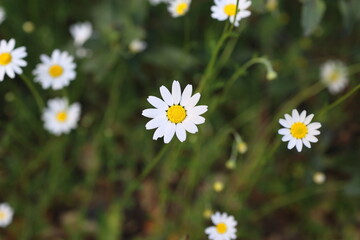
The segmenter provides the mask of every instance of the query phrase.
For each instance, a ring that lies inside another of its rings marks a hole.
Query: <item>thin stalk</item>
[[[35,99],[36,102],[38,106],[40,112],[42,112],[44,108],[44,102],[39,93],[34,86],[30,80],[23,74],[19,76],[21,77],[21,78],[27,86]]]

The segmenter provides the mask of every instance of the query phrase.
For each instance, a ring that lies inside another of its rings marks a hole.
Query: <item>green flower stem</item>
[[[33,96],[34,97],[37,104],[40,112],[42,112],[44,108],[44,102],[38,91],[36,89],[30,80],[23,74],[19,76],[21,77],[21,78],[30,90]]]
[[[343,96],[333,103],[329,105],[322,109],[318,115],[320,117],[321,117],[325,114],[330,110],[332,109],[343,102],[360,89],[360,84],[357,85],[357,86],[353,88],[353,89]]]

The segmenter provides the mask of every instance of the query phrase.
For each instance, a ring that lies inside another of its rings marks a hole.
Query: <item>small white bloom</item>
[[[142,115],[149,118],[154,118],[145,125],[147,130],[153,129],[157,128],[152,138],[155,140],[164,136],[164,143],[169,143],[175,134],[180,141],[182,142],[186,140],[186,131],[194,134],[199,131],[196,125],[201,124],[205,122],[205,117],[200,116],[208,110],[208,107],[204,105],[196,106],[200,98],[200,92],[192,96],[192,85],[187,85],[182,94],[180,85],[178,81],[173,81],[172,88],[172,93],[164,86],[159,87],[161,95],[164,100],[153,96],[148,97],[148,102],[156,108],[147,109],[142,112]]]
[[[12,221],[13,215],[13,209],[8,205],[10,204],[5,203],[1,203],[0,206],[0,227],[5,227],[9,225]]]
[[[341,91],[347,86],[348,82],[348,71],[346,66],[343,62],[331,60],[324,63],[321,68],[320,74],[321,80],[328,88],[330,92],[330,93],[335,94],[339,93]]]
[[[89,22],[82,22],[84,23],[79,22],[70,26],[70,32],[74,40],[75,45],[80,46],[82,46],[91,36],[93,32],[93,28],[91,23]]]
[[[42,118],[44,122],[44,128],[50,132],[56,135],[60,135],[64,133],[69,133],[71,130],[76,128],[79,120],[81,111],[79,103],[75,103],[70,105],[68,104],[68,100],[64,98],[56,98],[48,101],[48,106],[43,112]]]
[[[0,7],[0,25],[6,18],[6,13],[3,7]]]
[[[223,21],[227,19],[236,26],[239,26],[239,23],[241,19],[249,17],[251,14],[251,12],[247,10],[250,6],[252,2],[247,0],[218,0],[214,0],[215,5],[212,6],[211,9],[212,12],[211,17],[220,21]],[[236,12],[236,10],[237,1],[238,1],[238,7]],[[235,18],[236,15],[236,20]]]
[[[27,62],[22,59],[27,56],[26,48],[25,47],[21,47],[14,49],[15,45],[15,40],[11,38],[8,42],[5,40],[1,40],[0,43],[0,81],[3,81],[4,79],[5,74],[9,77],[13,79],[15,76],[15,74],[22,74],[23,71],[22,71],[21,67],[23,67],[27,66]]]
[[[162,3],[166,3],[170,1],[171,0],[149,0],[150,4],[153,5],[159,5],[157,4],[164,2]]]
[[[324,183],[326,180],[326,175],[322,172],[316,172],[313,176],[313,180],[316,184],[320,184],[319,185]]]
[[[216,226],[212,226],[205,229],[205,233],[208,234],[208,238],[212,240],[227,240],[236,239],[236,228],[237,222],[234,218],[233,216],[229,216],[225,213],[221,213],[217,212],[215,214],[211,216],[212,223]]]
[[[138,39],[134,39],[129,45],[129,47],[130,51],[134,53],[138,53],[144,51],[147,47],[147,43],[144,41],[142,41]]]
[[[179,17],[184,15],[188,12],[191,2],[191,0],[174,0],[169,2],[168,10],[172,16],[173,17]]]
[[[74,58],[65,51],[63,52],[57,49],[52,52],[51,57],[43,54],[40,57],[42,63],[38,64],[33,72],[35,76],[34,81],[40,83],[44,89],[53,88],[51,89],[58,90],[69,85],[71,81],[75,79],[76,75],[75,69],[76,65],[74,62]]]
[[[288,149],[293,149],[296,145],[296,148],[299,153],[302,149],[303,144],[304,145],[309,148],[311,148],[310,142],[314,143],[318,141],[318,140],[315,136],[320,134],[319,128],[321,127],[321,124],[317,122],[310,123],[315,114],[311,114],[306,117],[306,110],[302,111],[300,115],[295,108],[292,112],[292,116],[285,114],[285,119],[280,119],[279,122],[284,128],[280,129],[278,133],[285,136],[282,137],[282,141],[287,142],[288,140]]]

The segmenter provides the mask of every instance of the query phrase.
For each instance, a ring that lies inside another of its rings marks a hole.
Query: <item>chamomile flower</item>
[[[79,120],[81,108],[80,110],[80,104],[76,103],[69,105],[68,100],[64,98],[56,98],[48,101],[48,106],[43,112],[42,118],[44,122],[44,128],[50,132],[56,135],[60,135],[64,133],[69,133],[71,130],[76,128]]]
[[[214,0],[215,5],[212,6],[211,9],[212,12],[211,17],[220,21],[225,21],[223,20],[229,19],[231,23],[235,26],[239,26],[239,23],[241,19],[249,17],[252,13],[248,10],[247,10],[250,6],[252,2],[248,0]],[[236,8],[237,5],[237,10]]]
[[[93,32],[93,28],[91,23],[89,22],[79,22],[70,26],[70,32],[74,40],[75,45],[79,47],[83,45],[91,36]]]
[[[5,227],[9,225],[12,221],[13,215],[13,209],[8,205],[10,204],[5,203],[1,203],[0,206],[0,227]]]
[[[142,41],[138,39],[134,39],[129,45],[129,50],[133,53],[138,53],[144,51],[147,47],[147,43],[144,41]]]
[[[172,16],[173,17],[179,17],[184,15],[188,12],[191,2],[191,0],[173,0],[169,2],[168,10]]]
[[[285,136],[282,137],[282,141],[289,142],[287,148],[291,149],[295,147],[299,153],[302,149],[303,145],[311,149],[311,142],[314,143],[318,141],[318,140],[315,136],[320,134],[319,128],[321,127],[321,124],[317,122],[310,123],[315,114],[306,115],[306,111],[302,111],[300,115],[297,110],[293,109],[291,117],[289,114],[285,114],[285,119],[280,119],[279,122],[284,128],[280,129],[278,133]]]
[[[4,79],[5,74],[9,77],[13,79],[15,76],[15,74],[22,74],[23,71],[22,71],[21,67],[23,67],[27,66],[27,62],[22,59],[27,56],[26,48],[25,47],[21,47],[14,49],[15,45],[15,40],[11,38],[8,42],[5,40],[1,40],[0,43],[0,81],[3,81]]]
[[[212,240],[227,240],[236,239],[236,228],[237,222],[234,218],[233,216],[229,216],[225,213],[221,213],[217,212],[211,216],[212,223],[216,226],[209,227],[205,229],[205,233],[208,234],[208,238]]]
[[[4,9],[5,8],[0,7],[0,25],[6,18],[6,13]]]
[[[347,86],[348,82],[348,72],[347,68],[343,62],[331,60],[324,63],[321,68],[320,74],[321,80],[328,88],[330,92],[330,93],[335,94],[339,93],[341,91]]]
[[[40,57],[42,63],[38,64],[33,72],[35,76],[34,81],[40,83],[44,89],[52,88],[54,90],[58,90],[70,84],[70,81],[74,80],[76,76],[76,72],[75,71],[76,65],[74,62],[74,58],[65,51],[63,52],[57,49],[52,52],[51,57],[43,54]]]
[[[171,93],[165,86],[160,86],[160,92],[163,100],[153,96],[149,96],[147,100],[154,108],[147,109],[142,112],[142,115],[149,118],[154,118],[145,125],[147,130],[156,129],[152,138],[155,140],[164,136],[164,143],[169,143],[175,134],[180,141],[182,142],[186,140],[186,131],[194,134],[199,131],[196,125],[201,124],[205,122],[205,118],[200,115],[206,112],[208,108],[206,105],[195,106],[198,102],[200,98],[200,92],[192,96],[192,85],[187,85],[182,94],[180,85],[178,81],[173,81]]]

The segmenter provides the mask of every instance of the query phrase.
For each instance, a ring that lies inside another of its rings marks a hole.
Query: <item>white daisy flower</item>
[[[13,209],[8,205],[10,204],[5,203],[1,203],[0,206],[0,227],[5,227],[9,225],[12,221],[13,215]]]
[[[234,218],[233,216],[229,216],[225,213],[221,213],[217,212],[211,216],[212,223],[216,226],[209,227],[205,229],[205,233],[208,234],[208,238],[212,240],[227,240],[236,239],[236,228],[237,222]]]
[[[172,16],[173,17],[179,17],[184,15],[188,12],[191,2],[191,0],[173,0],[169,2],[168,10]]]
[[[315,114],[311,114],[306,117],[306,111],[302,111],[300,115],[295,108],[292,112],[292,116],[285,114],[285,119],[280,119],[279,122],[284,128],[280,129],[278,133],[285,136],[282,137],[282,141],[286,142],[289,141],[288,145],[288,149],[292,149],[295,145],[298,152],[302,151],[302,146],[304,145],[309,148],[311,148],[310,142],[314,143],[318,141],[318,140],[315,136],[320,134],[319,128],[321,127],[321,124],[317,122],[310,123]]]
[[[76,128],[80,117],[81,108],[79,103],[75,103],[70,105],[68,104],[68,100],[64,98],[56,98],[48,101],[48,107],[43,111],[42,118],[44,122],[44,128],[50,132],[58,136],[64,133],[69,133],[71,130]]]
[[[330,92],[330,93],[334,94],[338,93],[344,89],[347,86],[348,82],[348,71],[346,66],[343,62],[334,60],[331,60],[324,63],[321,68],[320,74],[321,80],[328,88]]]
[[[74,62],[74,58],[65,51],[63,52],[57,49],[52,52],[51,57],[43,54],[40,57],[42,63],[38,64],[33,72],[35,76],[34,81],[40,83],[44,89],[52,88],[54,90],[58,90],[70,84],[70,81],[74,80],[76,76],[76,72],[75,71],[76,65]]]
[[[169,143],[175,134],[182,143],[186,140],[186,131],[194,134],[199,131],[196,125],[201,124],[205,122],[205,118],[200,115],[206,112],[209,108],[205,105],[195,106],[198,102],[200,98],[200,92],[192,96],[192,85],[187,85],[182,94],[180,85],[178,81],[174,81],[172,85],[172,93],[165,86],[161,86],[160,91],[161,95],[164,100],[153,96],[149,96],[147,101],[156,108],[145,109],[142,113],[143,117],[154,118],[148,122],[145,127],[148,130],[157,128],[152,138],[155,140],[164,136],[164,143]]]
[[[79,22],[70,26],[69,30],[74,40],[75,45],[80,47],[81,46],[90,38],[93,32],[93,28],[91,23],[89,22]]]
[[[0,7],[0,25],[6,18],[6,13],[3,7]]]
[[[26,48],[25,47],[21,47],[14,49],[15,45],[15,40],[11,38],[8,42],[5,40],[1,40],[0,43],[0,81],[3,81],[4,79],[5,74],[9,77],[13,79],[15,76],[15,74],[22,74],[23,71],[22,71],[21,67],[23,67],[27,66],[27,62],[22,59],[27,56]]]
[[[214,0],[215,5],[212,6],[211,9],[212,12],[211,17],[220,21],[223,21],[227,19],[236,26],[239,26],[239,23],[241,19],[249,17],[251,14],[251,12],[247,10],[250,6],[252,2],[247,0],[239,0],[238,5],[237,12],[236,10],[237,0]],[[235,18],[236,15],[236,20]]]
[[[142,41],[138,39],[135,39],[129,44],[129,48],[132,53],[138,53],[144,51],[147,47],[147,43],[144,41]]]

